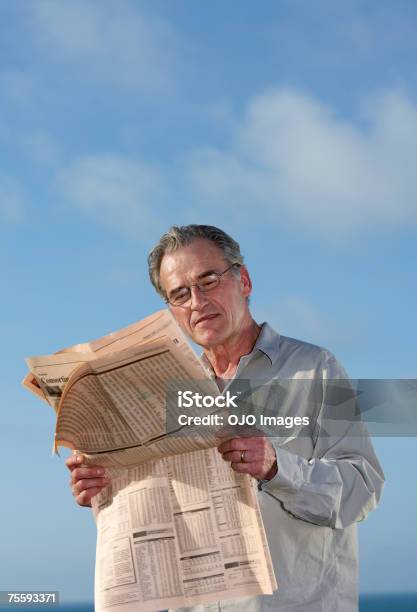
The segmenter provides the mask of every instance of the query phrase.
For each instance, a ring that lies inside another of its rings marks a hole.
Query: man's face
[[[171,306],[171,310],[175,318],[183,330],[196,343],[206,348],[211,348],[223,343],[234,336],[238,336],[244,321],[249,318],[247,299],[251,291],[251,283],[246,267],[240,267],[240,278],[234,275],[232,269],[222,276],[219,284],[215,289],[203,294],[196,286],[191,289],[191,301],[184,306]],[[182,287],[189,287],[199,281],[205,274],[214,272],[221,273],[231,265],[224,258],[222,251],[213,242],[198,237],[191,244],[163,257],[160,270],[160,281],[168,297],[176,290]]]

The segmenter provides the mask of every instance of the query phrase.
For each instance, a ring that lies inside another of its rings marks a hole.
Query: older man
[[[269,439],[263,436],[232,438],[222,443],[218,449],[234,470],[249,474],[258,480],[259,501],[280,589],[273,595],[227,601],[186,609],[195,612],[206,610],[243,611],[277,610],[318,612],[357,611],[357,557],[356,526],[379,501],[384,476],[367,435],[350,435],[350,423],[337,436],[321,433],[323,413],[306,402],[297,408],[297,415],[307,415],[312,421],[308,436]],[[149,270],[152,283],[168,304],[174,316],[185,333],[204,349],[204,358],[213,370],[221,392],[240,379],[268,382],[285,379],[319,379],[326,395],[326,379],[346,379],[346,374],[333,355],[324,349],[280,335],[266,323],[258,325],[251,316],[249,305],[252,284],[237,243],[223,231],[212,226],[191,225],[171,228],[149,255]],[[71,481],[74,494],[79,505],[90,505],[91,500],[108,482],[101,467],[80,467],[76,457],[70,457],[67,464],[72,473]]]

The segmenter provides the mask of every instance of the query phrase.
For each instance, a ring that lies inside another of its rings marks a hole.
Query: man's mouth
[[[215,318],[219,315],[217,314],[206,314],[208,315],[199,316],[194,323],[194,327],[195,327],[199,324]]]

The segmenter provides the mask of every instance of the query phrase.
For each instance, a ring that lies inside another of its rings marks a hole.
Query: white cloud
[[[3,222],[11,224],[15,224],[21,222],[24,217],[24,194],[19,184],[16,180],[5,174],[0,172],[0,217]]]
[[[83,156],[59,174],[58,181],[58,191],[65,200],[88,216],[97,224],[102,224],[135,238],[145,238],[151,233],[159,230],[159,215],[163,216],[164,211],[165,193],[164,181],[160,171],[157,167],[120,156],[108,155]]]
[[[363,325],[359,321],[347,320],[341,321],[327,313],[319,312],[315,306],[304,296],[296,295],[287,295],[281,297],[276,305],[272,307],[270,303],[266,304],[264,308],[257,308],[260,312],[260,319],[269,321],[272,326],[282,334],[287,336],[301,338],[306,341],[324,346],[334,351],[348,350],[357,345],[360,338],[363,338]]]
[[[89,78],[127,89],[145,92],[159,92],[171,89],[174,85],[174,75],[176,71],[175,58],[180,44],[179,37],[168,23],[160,19],[142,14],[135,3],[123,2],[122,10],[119,2],[93,2],[89,0],[65,0],[58,2],[54,0],[38,0],[32,4],[33,11],[32,26],[35,43],[48,54],[48,61],[77,65],[81,74],[87,74]]]
[[[203,149],[192,152],[187,158],[188,180],[194,191],[196,200],[223,213],[231,208],[242,214],[258,214],[262,221],[282,222],[283,219],[330,237],[336,237],[363,227],[398,226],[417,222],[417,174],[414,167],[417,154],[417,107],[401,92],[389,92],[367,101],[358,121],[339,118],[333,110],[312,97],[293,90],[276,90],[257,97],[248,106],[244,117],[236,129],[235,139],[229,150]]]
[[[158,166],[126,157],[105,155],[79,158],[63,175],[62,184],[69,200],[95,220],[131,235],[143,235],[143,222],[153,228],[166,226],[168,219],[175,223],[201,219],[215,224],[280,225],[284,223],[334,241],[344,238],[363,230],[375,232],[379,229],[409,226],[417,223],[417,174],[414,169],[417,152],[417,109],[405,95],[394,91],[366,100],[357,120],[341,118],[333,110],[310,96],[291,90],[277,90],[257,97],[248,104],[243,118],[237,125],[231,146],[222,150],[208,147],[193,150],[171,163]],[[168,208],[168,194],[172,206]]]

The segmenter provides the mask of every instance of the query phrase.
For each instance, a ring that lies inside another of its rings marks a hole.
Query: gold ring
[[[246,462],[245,460],[245,456],[246,450],[242,450],[241,452],[240,461],[241,463],[245,463]]]

